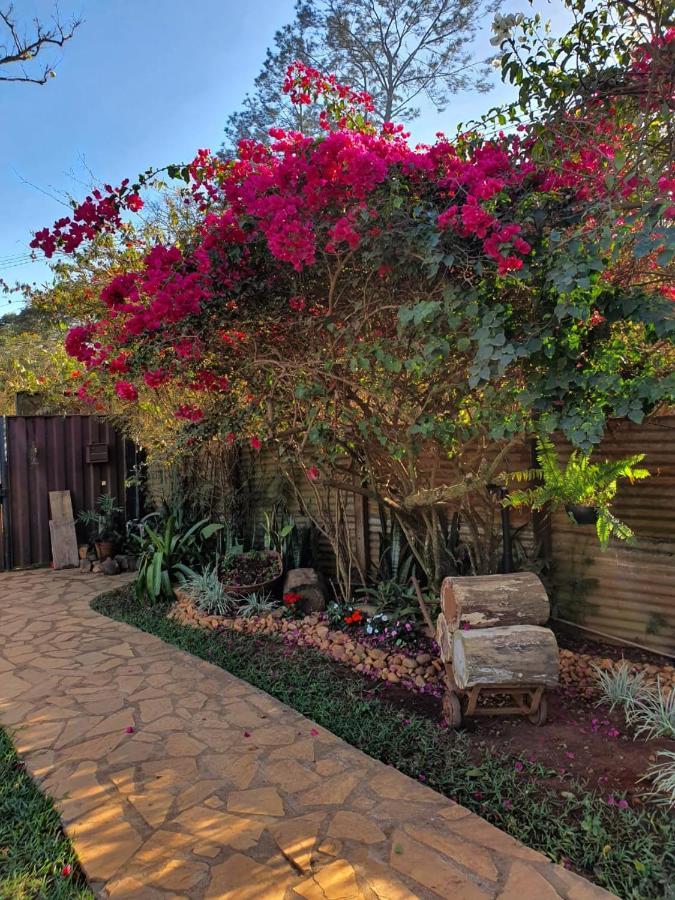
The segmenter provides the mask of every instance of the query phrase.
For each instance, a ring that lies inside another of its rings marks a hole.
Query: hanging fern
[[[570,505],[583,505],[596,508],[598,512],[596,527],[597,536],[603,549],[607,546],[611,537],[628,541],[634,534],[627,525],[616,518],[610,507],[616,495],[619,479],[626,479],[633,483],[649,476],[649,470],[637,466],[643,461],[645,454],[636,454],[620,460],[599,462],[593,461],[592,454],[574,450],[563,468],[556,446],[549,437],[539,437],[536,450],[539,468],[520,471],[509,475],[509,479],[517,483],[542,482],[533,488],[511,491],[504,499],[504,505],[512,507],[528,506],[534,509],[553,508]]]

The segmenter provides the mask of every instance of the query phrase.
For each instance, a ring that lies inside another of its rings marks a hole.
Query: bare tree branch
[[[57,7],[56,7],[51,25],[46,25],[37,18],[32,20],[30,33],[19,25],[14,14],[14,7],[11,3],[6,9],[0,9],[0,66],[10,66],[7,71],[0,69],[0,81],[29,83],[42,85],[55,75],[53,62],[38,63],[37,70],[33,64],[37,56],[47,48],[54,47],[62,48],[73,36],[78,27],[82,24],[82,19],[72,18],[67,24],[61,21]]]

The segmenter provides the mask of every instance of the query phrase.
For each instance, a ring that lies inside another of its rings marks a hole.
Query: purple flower
[[[514,767],[515,771],[520,772],[524,771],[524,766],[523,762],[518,760],[514,763]]]
[[[619,800],[617,804],[616,804],[619,809],[623,810],[628,809],[629,805],[627,801],[628,800],[623,799]]]
[[[513,808],[513,802],[509,799],[504,799],[502,803],[502,806],[505,810],[509,810]]]
[[[615,799],[613,795],[609,795],[606,801],[607,805],[612,806],[616,805],[615,804]]]

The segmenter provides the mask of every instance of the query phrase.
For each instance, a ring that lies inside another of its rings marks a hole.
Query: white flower
[[[521,24],[524,20],[523,14],[510,14],[506,16],[499,14],[495,15],[492,25],[492,30],[494,34],[490,41],[491,45],[498,46],[510,38],[512,29]]]

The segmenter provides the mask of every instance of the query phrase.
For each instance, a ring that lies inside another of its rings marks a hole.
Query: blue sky
[[[71,42],[51,55],[58,75],[44,86],[0,83],[0,279],[43,282],[50,274],[43,261],[14,265],[25,256],[32,232],[66,213],[58,198],[65,192],[82,197],[94,181],[115,183],[150,166],[189,160],[199,147],[219,148],[224,121],[250,88],[276,29],[292,18],[293,0],[248,0],[247,4],[228,0],[201,0],[197,5],[178,0],[60,0],[62,19],[74,13],[85,21]],[[457,122],[468,120],[511,96],[511,90],[498,84],[489,95],[458,95],[444,115],[428,109],[410,126],[415,140],[429,140],[438,129],[451,133]],[[15,4],[23,22],[35,15],[48,20],[53,10],[52,0],[20,0]],[[534,7],[556,23],[563,21],[562,0],[535,0]],[[489,52],[490,22],[486,21],[475,49],[477,60]],[[527,0],[505,0],[504,11],[527,11]],[[0,294],[0,314],[9,310]]]

